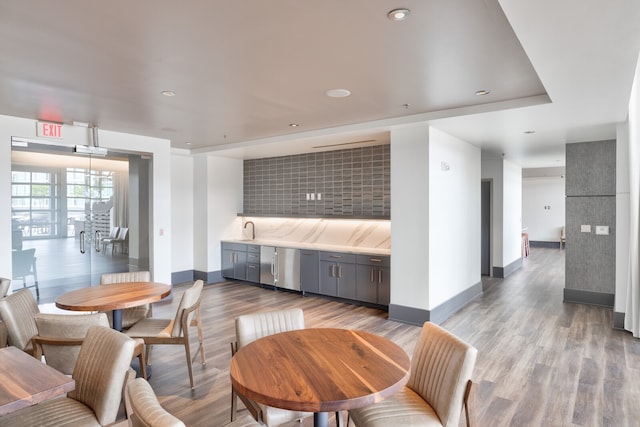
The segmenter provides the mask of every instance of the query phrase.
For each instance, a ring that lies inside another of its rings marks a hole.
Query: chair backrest
[[[38,337],[62,339],[84,339],[89,328],[95,325],[109,328],[110,324],[105,313],[85,314],[80,315],[62,314],[53,314],[37,313],[34,317],[38,332]],[[77,360],[80,349],[80,345],[68,346],[42,344],[42,348],[46,363],[61,372],[68,375],[72,375]]]
[[[189,325],[194,314],[193,308],[197,307],[200,303],[202,289],[204,284],[202,280],[196,280],[190,289],[185,290],[183,294],[175,316],[171,333],[171,337],[180,337],[184,333],[188,333],[188,331],[182,331],[182,322],[185,311],[188,312],[185,324]]]
[[[93,326],[88,329],[84,342],[81,347],[72,377],[75,381],[75,391],[69,392],[67,396],[86,405],[92,409],[100,425],[107,425],[113,423],[116,419],[121,402],[125,381],[131,362],[136,342],[123,334],[107,327],[99,326]]]
[[[127,384],[125,392],[125,398],[131,411],[128,415],[131,427],[184,427],[185,424],[165,410],[160,404],[152,388],[146,380],[142,378],[137,378]]]
[[[108,238],[113,239],[117,238],[119,231],[120,228],[118,227],[112,227],[111,226],[110,231]]]
[[[33,295],[29,289],[24,289],[0,299],[0,315],[7,329],[8,339],[9,344],[28,352],[32,351],[32,341],[33,336],[37,335],[37,330],[34,315],[40,311]]]
[[[11,279],[5,278],[0,277],[0,298],[1,298],[7,295],[10,289],[11,285]]]
[[[126,272],[114,273],[102,274],[100,284],[104,285],[120,283],[129,282],[150,282],[150,271],[133,271],[131,272]]]
[[[132,272],[126,272],[102,274],[100,284],[105,285],[127,282],[149,282],[151,278],[149,271],[134,271]],[[152,312],[151,303],[124,309],[122,312],[122,322],[123,328],[129,328],[138,321],[146,317],[150,317]],[[111,324],[112,321],[112,312],[107,312],[108,319]]]
[[[122,241],[126,240],[126,239],[128,232],[128,227],[120,227],[117,238],[117,240],[121,240]]]
[[[260,338],[277,333],[305,328],[303,310],[298,308],[284,310],[251,314],[238,316],[235,321],[236,333],[236,341],[238,350],[248,344]]]
[[[28,249],[19,251],[12,251],[12,258],[13,278],[23,278],[28,275],[33,274],[33,267],[35,263],[35,248]]]
[[[446,330],[430,322],[426,322],[423,326],[421,333],[416,344],[411,362],[411,373],[407,386],[422,396],[436,412],[444,427],[458,426],[460,415],[462,411],[467,383],[471,378],[478,350]]]

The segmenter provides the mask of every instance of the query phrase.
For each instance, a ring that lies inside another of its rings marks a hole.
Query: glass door
[[[136,230],[135,239],[131,239],[129,211],[133,206],[136,212],[148,212],[148,196],[132,199],[129,189],[130,162],[134,163],[136,173],[140,173],[141,155],[111,152],[104,157],[73,153],[72,148],[30,143],[28,147],[14,147],[12,151],[12,211],[13,291],[29,286],[40,303],[53,302],[58,295],[71,290],[100,284],[100,275],[107,273],[149,269],[149,260],[137,254],[149,254],[148,248],[130,251],[130,242],[149,241],[144,225],[149,221],[136,221],[143,226]],[[134,259],[129,256],[131,252],[137,255]],[[139,208],[139,203],[146,205],[144,209]]]

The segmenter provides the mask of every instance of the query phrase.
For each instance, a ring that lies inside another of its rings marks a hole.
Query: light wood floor
[[[640,426],[640,342],[626,332],[612,329],[611,309],[563,303],[564,269],[564,250],[533,248],[523,268],[506,279],[486,279],[485,292],[441,325],[474,345],[479,351],[473,379],[478,383],[477,410],[479,426]],[[420,327],[387,320],[385,312],[323,299],[264,289],[241,283],[227,282],[205,286],[202,303],[207,357],[207,365],[194,364],[196,388],[191,392],[182,347],[160,346],[154,347],[152,385],[164,407],[190,426],[222,426],[230,420],[230,383],[229,379],[230,343],[234,338],[234,318],[240,314],[291,307],[302,307],[307,327],[338,327],[363,329],[390,338],[411,354]],[[179,297],[185,286],[178,286],[173,302],[154,305],[154,316],[173,316]],[[311,418],[301,425],[312,426]]]

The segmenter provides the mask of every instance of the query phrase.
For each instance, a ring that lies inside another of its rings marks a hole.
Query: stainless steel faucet
[[[255,223],[254,225],[253,221],[246,221],[243,228],[245,228],[246,230],[247,225],[251,224],[252,226],[252,240],[255,240]]]

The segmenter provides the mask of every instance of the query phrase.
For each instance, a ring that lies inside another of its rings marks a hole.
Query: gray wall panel
[[[616,145],[614,140],[603,141],[568,144],[566,146],[566,196],[615,196],[616,192]]]
[[[599,141],[566,145],[566,252],[565,295],[608,295],[608,302],[615,291],[615,276],[616,206],[615,188],[616,172],[616,141]],[[609,226],[609,235],[596,235],[596,226]],[[582,225],[590,225],[590,232],[581,232]],[[583,301],[579,297],[575,302]]]

